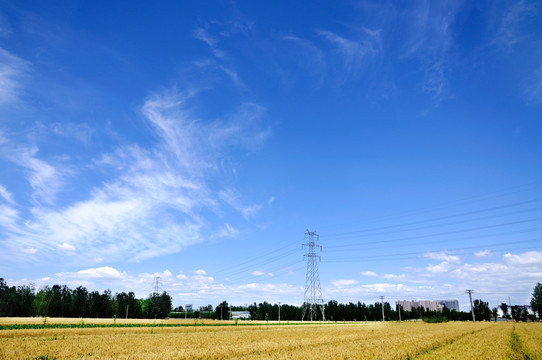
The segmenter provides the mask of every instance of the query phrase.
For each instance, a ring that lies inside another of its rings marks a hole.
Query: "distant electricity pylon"
[[[318,264],[316,260],[317,258],[321,262],[321,257],[315,253],[317,246],[321,252],[322,246],[315,244],[319,240],[319,236],[316,232],[307,230],[304,236],[308,237],[308,243],[302,245],[304,246],[308,246],[308,253],[303,256],[307,256],[307,267],[304,300],[304,305],[302,317],[303,321],[308,311],[310,321],[313,321],[317,314],[319,308],[322,313],[322,318],[324,322],[325,320],[324,307],[319,277]]]
[[[154,278],[153,295],[159,295],[161,290],[161,280],[160,276],[156,275]]]

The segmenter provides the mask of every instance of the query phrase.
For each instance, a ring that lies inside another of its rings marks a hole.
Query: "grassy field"
[[[146,327],[68,328],[58,328],[7,330],[0,330],[0,359],[125,359],[449,359],[542,359],[542,323],[459,323],[427,324],[419,322],[387,323],[306,324],[300,325],[282,323],[277,326],[268,326],[265,322],[255,326],[236,326],[230,321],[231,326],[216,326],[211,322],[206,322],[204,326],[163,327],[163,324],[194,325],[194,321],[174,320],[123,320],[132,323],[144,323]],[[30,323],[41,324],[43,319],[0,319],[0,324]],[[107,325],[112,324],[113,319],[84,319],[85,322]],[[49,323],[77,323],[80,319],[48,319]]]

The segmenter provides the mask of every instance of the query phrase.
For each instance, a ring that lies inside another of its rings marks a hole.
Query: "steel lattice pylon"
[[[307,268],[305,288],[302,320],[304,320],[308,310],[308,312],[310,321],[313,321],[316,317],[319,308],[321,310],[323,322],[325,320],[324,307],[319,277],[318,264],[316,260],[321,260],[320,256],[316,254],[316,247],[321,251],[323,248],[315,243],[319,240],[319,236],[316,232],[307,230],[305,234],[306,238],[308,238],[308,243],[302,245],[304,246],[308,246],[308,253],[303,256],[307,256]]]

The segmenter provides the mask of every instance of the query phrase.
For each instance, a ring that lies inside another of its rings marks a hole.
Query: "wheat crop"
[[[51,359],[246,359],[410,359],[416,358],[463,359],[473,358],[510,359],[514,354],[511,339],[515,324],[503,323],[461,323],[427,324],[419,322],[395,323],[289,325],[271,326],[263,325],[251,326],[203,326],[181,327],[97,328],[5,330],[0,331],[0,359],[32,359],[47,355]],[[516,327],[522,347],[537,355],[540,344],[527,347],[533,341],[537,341],[542,337],[540,324],[531,323]]]

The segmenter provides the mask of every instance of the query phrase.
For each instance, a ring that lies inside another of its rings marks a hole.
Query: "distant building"
[[[250,313],[249,311],[232,311],[231,314],[231,318],[234,319],[249,319],[251,318]]]
[[[460,311],[459,307],[459,303],[458,300],[437,300],[440,304],[450,310],[453,310]]]
[[[428,311],[442,311],[445,307],[451,310],[454,309],[459,311],[459,307],[458,300],[423,300],[413,301],[402,300],[396,302],[396,305],[401,306],[402,310],[408,311],[412,311],[413,308],[417,308],[422,307]]]

